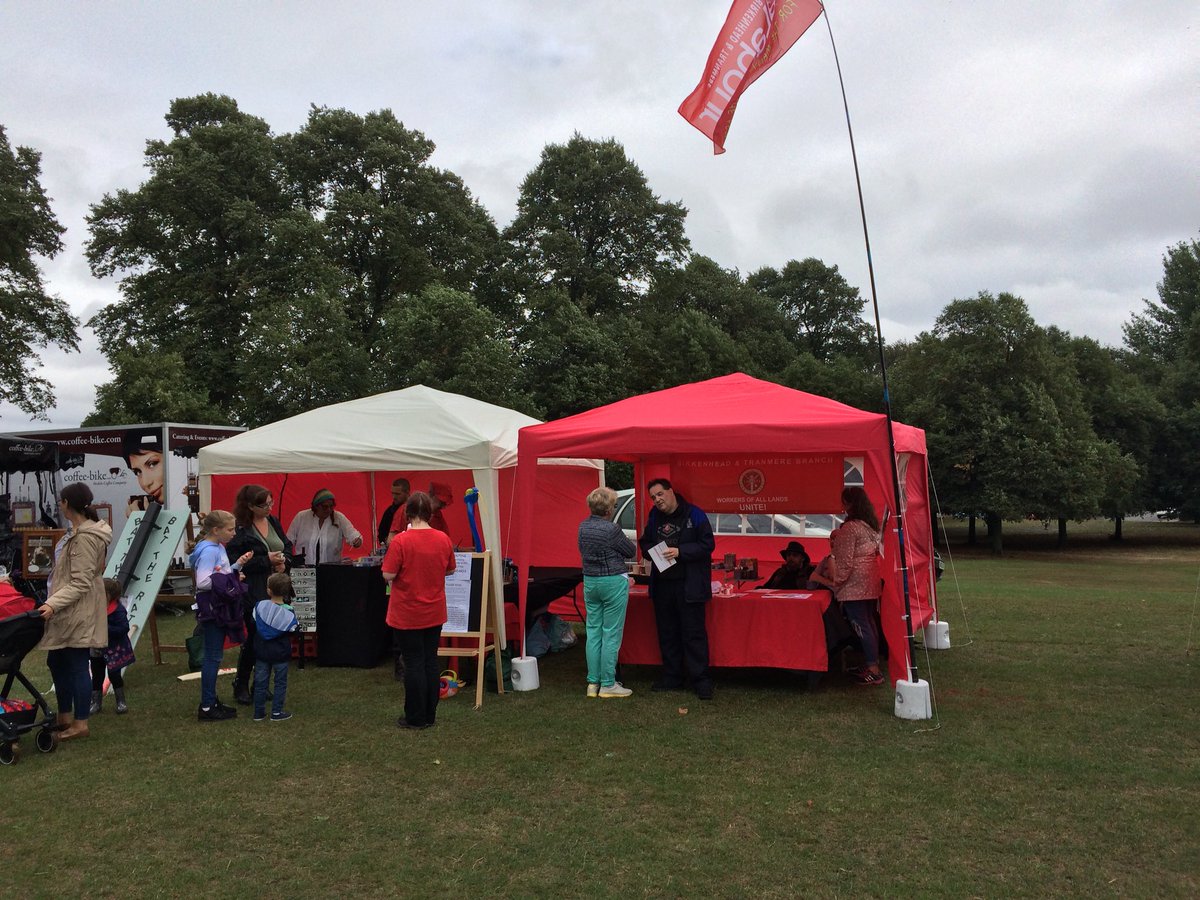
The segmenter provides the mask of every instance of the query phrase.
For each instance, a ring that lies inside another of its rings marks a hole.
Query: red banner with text
[[[671,482],[686,498],[706,512],[769,513],[832,513],[841,511],[844,463],[842,456],[830,454],[811,454],[798,456],[756,455],[709,457],[672,460]]]

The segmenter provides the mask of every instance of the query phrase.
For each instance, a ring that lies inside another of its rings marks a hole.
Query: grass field
[[[488,697],[479,712],[465,694],[443,702],[436,729],[410,734],[393,727],[402,699],[389,669],[292,669],[287,723],[196,723],[197,684],[177,682],[182,656],[155,668],[147,645],[127,676],[131,713],[118,719],[109,708],[92,720],[92,737],[43,757],[27,742],[21,764],[4,769],[0,884],[9,896],[434,897],[486,895],[544,897],[930,897],[1086,896],[1193,897],[1200,895],[1200,676],[1188,645],[1200,571],[1200,528],[1176,523],[1128,523],[1120,545],[1102,524],[1072,527],[1068,550],[1056,551],[1054,528],[1006,526],[1006,557],[963,546],[955,529],[940,601],[954,647],[918,660],[935,691],[936,719],[918,724],[894,718],[890,690],[857,687],[833,678],[811,693],[797,674],[760,671],[722,672],[713,702],[649,692],[650,669],[628,669],[629,701],[585,701],[582,647],[541,660],[539,691]],[[163,637],[180,638],[191,622],[159,614]],[[28,657],[26,671],[49,683],[39,654]]]

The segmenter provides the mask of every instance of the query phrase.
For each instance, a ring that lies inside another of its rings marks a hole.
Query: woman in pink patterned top
[[[846,487],[842,493],[842,502],[846,517],[845,523],[831,534],[830,574],[828,579],[817,578],[830,588],[862,642],[865,663],[854,675],[859,684],[878,685],[884,682],[878,660],[879,640],[876,621],[876,612],[882,585],[878,553],[881,538],[879,522],[873,505],[862,487]]]

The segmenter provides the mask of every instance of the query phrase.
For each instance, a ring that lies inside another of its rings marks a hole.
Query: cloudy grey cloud
[[[45,266],[50,287],[80,314],[116,298],[116,283],[92,279],[83,255],[87,207],[108,192],[140,183],[145,140],[170,136],[162,118],[172,98],[210,91],[228,93],[280,133],[300,127],[313,104],[366,112],[385,107],[438,144],[433,163],[458,173],[501,226],[513,216],[520,184],[547,143],[565,141],[574,133],[619,140],[661,197],[685,203],[693,248],[742,273],[812,255],[833,264],[866,293],[867,272],[845,121],[829,39],[822,21],[745,94],[722,157],[674,111],[696,82],[729,5],[724,0],[564,3],[518,0],[269,4],[172,0],[142,4],[110,1],[62,6],[0,4],[0,119],[12,141],[43,152],[44,184],[67,231],[65,253]],[[985,290],[1023,295],[1037,320],[1117,346],[1123,324],[1154,293],[1166,247],[1197,236],[1200,181],[1192,156],[1200,138],[1200,7],[1192,0],[1129,5],[1106,0],[923,2],[860,1],[827,3],[846,80],[865,193],[885,337],[894,341],[927,330],[948,301]],[[68,425],[86,414],[107,368],[90,335],[80,356],[46,355],[44,372],[59,388],[54,422]],[[0,406],[0,430],[25,418]]]

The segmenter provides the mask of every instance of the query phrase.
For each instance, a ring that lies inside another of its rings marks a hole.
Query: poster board
[[[54,548],[65,533],[65,529],[25,529],[20,531],[22,547],[22,564],[24,577],[31,580],[44,580],[52,575],[55,562]]]
[[[307,634],[316,632],[316,568],[311,566],[299,566],[292,568],[290,573],[294,594],[291,604],[299,623],[298,631]]]
[[[30,443],[43,443],[55,448],[57,472],[55,476],[65,486],[75,482],[85,482],[93,492],[93,505],[116,533],[123,533],[127,520],[154,500],[172,511],[198,511],[198,493],[195,483],[198,465],[196,457],[200,448],[240,433],[246,429],[235,427],[151,423],[143,424],[23,432],[12,439]],[[17,502],[27,502],[29,488],[23,485]],[[35,503],[31,515],[37,515]]]
[[[441,636],[462,639],[465,645],[439,648],[438,655],[442,657],[464,657],[477,659],[475,710],[482,708],[485,664],[489,651],[495,655],[495,669],[498,693],[503,694],[503,675],[499,647],[493,626],[489,627],[488,610],[494,590],[491,550],[480,553],[455,553],[456,571],[447,577],[446,584],[448,619]],[[461,628],[464,620],[468,630],[451,630],[452,620],[456,629]],[[487,641],[489,630],[492,634],[491,643]],[[456,607],[451,614],[451,603]]]
[[[456,571],[446,577],[447,620],[442,630],[443,636],[465,636],[479,631],[485,574],[482,555],[468,552],[455,552]]]

